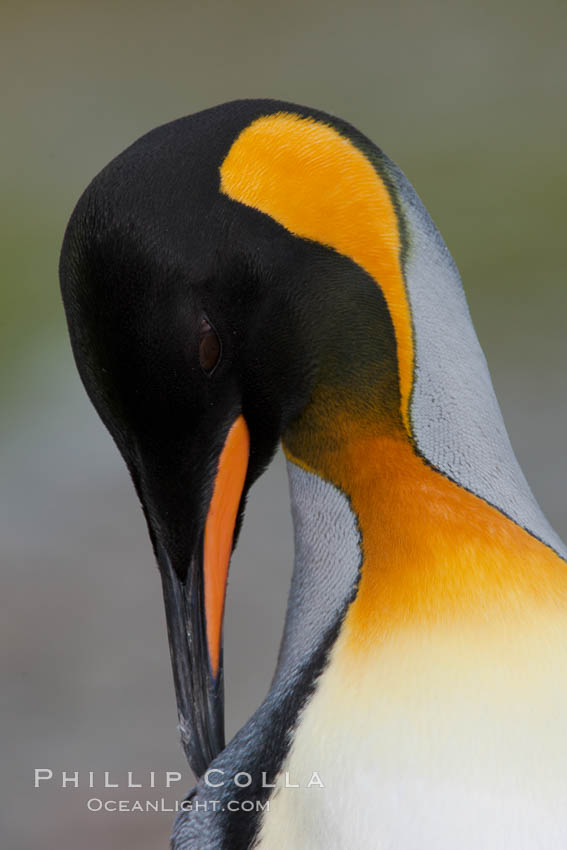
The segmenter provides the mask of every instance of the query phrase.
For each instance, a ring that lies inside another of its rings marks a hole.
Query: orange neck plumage
[[[437,626],[460,627],[488,620],[505,622],[567,603],[567,573],[564,562],[550,549],[496,509],[433,469],[417,454],[404,432],[386,432],[344,420],[329,424],[330,441],[321,441],[316,428],[312,440],[305,441],[306,430],[298,426],[287,435],[285,445],[288,458],[334,484],[348,496],[361,531],[362,564],[359,591],[346,616],[345,631],[348,645],[356,652],[368,650],[405,627],[431,629]]]

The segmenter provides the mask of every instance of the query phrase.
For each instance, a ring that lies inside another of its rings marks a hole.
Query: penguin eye
[[[213,372],[219,361],[221,352],[221,345],[220,340],[215,330],[205,318],[202,317],[199,330],[199,358],[201,367],[208,376]]]

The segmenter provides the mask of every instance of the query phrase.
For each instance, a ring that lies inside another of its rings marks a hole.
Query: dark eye
[[[215,330],[205,318],[202,317],[199,332],[199,358],[201,367],[206,374],[211,374],[217,365],[220,358],[221,350],[221,345],[220,340]]]

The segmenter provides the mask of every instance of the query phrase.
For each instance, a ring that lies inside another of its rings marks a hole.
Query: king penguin
[[[346,122],[316,110],[272,100],[243,100],[218,106],[154,129],[125,150],[97,175],[77,203],[64,238],[59,273],[74,356],[86,390],[124,457],[143,509],[161,575],[182,742],[198,783],[181,804],[172,835],[173,850],[537,850],[567,848],[567,549],[544,518],[514,457],[454,261],[405,174],[370,141]],[[287,460],[295,542],[295,564],[277,669],[265,700],[227,746],[224,741],[222,627],[227,574],[249,490],[282,443]]]

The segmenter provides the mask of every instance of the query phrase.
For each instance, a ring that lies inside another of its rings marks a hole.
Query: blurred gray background
[[[2,787],[0,791],[2,846],[14,850],[165,849],[173,814],[89,814],[88,798],[135,800],[163,796],[171,803],[191,786],[179,746],[160,585],[140,511],[122,462],[85,396],[72,363],[58,290],[57,259],[64,226],[78,195],[96,172],[136,137],[162,122],[238,96],[271,96],[319,107],[349,120],[375,140],[408,174],[442,231],[461,270],[475,323],[488,359],[514,446],[540,503],[560,534],[567,535],[565,430],[567,423],[565,234],[567,193],[565,3],[494,0],[490,3],[289,1],[278,5],[259,0],[195,2],[2,2],[0,72],[2,86],[0,342],[1,418],[1,525]],[[242,724],[264,696],[275,662],[292,562],[292,543],[284,466],[280,458],[253,493],[231,574],[225,630],[228,734]],[[128,769],[147,786],[151,769],[161,787],[165,770],[183,770],[186,780],[171,792],[124,789]],[[80,789],[59,789],[62,770],[82,772]],[[56,779],[34,790],[33,769],[51,768]],[[101,788],[105,769],[120,790]],[[95,790],[87,787],[90,770],[95,771]]]

